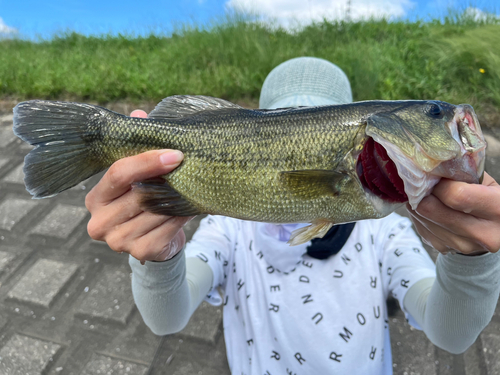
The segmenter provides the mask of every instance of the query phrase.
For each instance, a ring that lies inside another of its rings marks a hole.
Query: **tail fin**
[[[110,115],[118,115],[101,107],[85,104],[34,100],[20,103],[14,109],[14,132],[18,137],[32,145],[36,146],[25,158],[24,171],[26,189],[36,198],[43,198],[55,195],[78,184],[82,181],[108,167],[97,157],[99,145],[96,141],[100,138],[100,129],[109,119]]]

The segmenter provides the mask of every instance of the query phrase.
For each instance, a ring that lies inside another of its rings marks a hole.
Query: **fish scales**
[[[312,230],[299,241],[323,234],[332,224],[386,216],[407,200],[414,206],[428,193],[441,177],[451,178],[460,175],[459,179],[469,182],[478,182],[484,165],[484,139],[472,107],[435,101],[370,101],[335,106],[305,107],[271,110],[247,110],[221,99],[198,96],[175,96],[164,99],[147,118],[132,118],[95,106],[76,103],[33,101],[21,103],[14,109],[14,130],[19,137],[37,147],[25,158],[26,188],[36,197],[52,196],[73,186],[122,158],[155,149],[179,149],[185,154],[182,164],[160,181],[146,181],[138,185],[138,191],[142,193],[144,208],[157,213],[181,216],[209,213],[249,220],[279,223],[313,222]],[[398,188],[404,185],[404,193],[393,193]],[[375,150],[365,145],[375,141]]]
[[[186,156],[182,166],[172,173],[164,177],[172,187],[190,202],[196,202],[196,206],[201,212],[214,213],[251,220],[264,220],[272,222],[294,222],[314,219],[318,217],[343,219],[342,212],[353,208],[350,194],[339,196],[318,196],[313,188],[305,195],[298,196],[284,188],[280,178],[281,172],[296,170],[334,170],[353,146],[354,140],[362,127],[360,111],[352,111],[351,117],[340,110],[334,111],[321,108],[314,108],[299,114],[260,112],[242,109],[223,114],[208,115],[172,121],[122,118],[111,123],[104,137],[108,164],[127,156],[151,149],[169,148],[182,150]],[[360,190],[361,186],[346,181],[346,188]],[[366,208],[364,203],[359,209]]]
[[[290,116],[275,116],[255,122],[243,123],[247,134],[241,134],[241,126],[236,127],[236,134],[228,140],[226,137],[219,138],[199,151],[185,150],[185,171],[179,170],[167,177],[169,184],[189,200],[205,202],[202,210],[209,212],[220,212],[224,215],[239,217],[243,219],[258,220],[264,217],[271,222],[299,222],[305,217],[309,220],[319,217],[327,218],[341,213],[342,207],[337,196],[318,197],[313,188],[299,196],[284,187],[281,178],[281,172],[297,170],[334,170],[351,147],[360,126],[351,126],[348,131],[338,132],[336,128],[326,129],[326,125],[333,118],[319,110],[295,120],[305,124],[301,128],[292,124]],[[215,161],[213,155],[221,156]]]

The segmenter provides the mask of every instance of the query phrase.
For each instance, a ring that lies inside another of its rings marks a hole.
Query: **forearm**
[[[439,255],[436,267],[437,279],[424,279],[414,285],[405,296],[404,305],[407,310],[423,329],[429,339],[436,345],[452,353],[462,353],[475,341],[480,333],[490,321],[494,312],[500,290],[500,260],[498,254],[488,254],[477,257],[467,257],[459,255]]]
[[[129,263],[132,269],[132,290],[135,302],[147,326],[157,335],[164,335],[178,332],[186,326],[191,316],[208,292],[212,284],[212,272],[209,266],[198,258],[185,258],[183,250],[172,259],[165,262],[148,262],[143,266],[134,258],[130,256]]]

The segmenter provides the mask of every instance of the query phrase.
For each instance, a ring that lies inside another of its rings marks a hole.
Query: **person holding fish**
[[[51,196],[75,184],[76,179],[68,165],[65,178],[49,180],[40,167],[52,172],[61,152],[61,136],[46,119],[67,127],[65,112],[72,114],[72,121],[85,122],[85,141],[93,147],[87,166],[78,175],[94,173],[101,159],[112,166],[85,199],[92,216],[87,229],[92,238],[107,242],[113,251],[130,253],[134,299],[145,322],[154,333],[163,335],[181,331],[202,301],[224,306],[224,330],[229,365],[233,374],[320,373],[392,374],[392,364],[386,299],[391,293],[399,302],[411,325],[421,329],[434,344],[452,353],[464,353],[491,320],[500,292],[500,185],[484,171],[485,144],[477,118],[469,105],[456,106],[438,101],[352,102],[350,84],[344,73],[332,63],[316,58],[295,58],[280,65],[268,75],[261,91],[260,110],[250,111],[216,98],[180,96],[167,98],[148,116],[140,110],[132,113],[139,125],[125,139],[116,128],[103,126],[99,114],[128,126],[123,118],[88,105],[28,101],[15,108],[15,134],[40,147],[26,158],[27,188],[37,197]],[[180,145],[183,152],[142,146],[129,153],[126,148],[147,132],[153,141],[162,131],[162,121],[175,124],[170,146]],[[405,204],[421,239],[440,253],[435,266],[407,219],[391,212]],[[191,242],[186,244],[182,226],[198,213],[215,213],[203,219]],[[77,139],[78,127],[72,124],[62,143],[71,151],[67,158],[80,158]],[[102,138],[122,146],[116,149],[93,146]],[[206,139],[182,141],[183,134]],[[201,125],[206,133],[196,134]]]

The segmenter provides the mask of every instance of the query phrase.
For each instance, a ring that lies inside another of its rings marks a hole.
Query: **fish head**
[[[423,198],[431,193],[432,189],[442,177],[470,183],[480,183],[484,172],[486,143],[477,117],[472,107],[466,104],[456,105],[438,101],[405,101],[387,111],[381,111],[367,117],[366,133],[368,137],[357,163],[357,173],[365,189],[383,199],[394,202],[408,201],[414,210]]]

